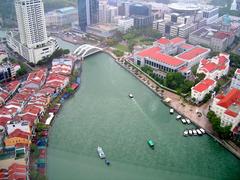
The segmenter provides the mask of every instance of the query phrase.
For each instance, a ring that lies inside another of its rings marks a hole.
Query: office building
[[[132,18],[122,18],[118,20],[118,24],[119,30],[120,32],[125,33],[134,26],[134,19]]]
[[[46,21],[46,25],[49,26],[58,26],[71,25],[71,23],[77,21],[78,19],[78,13],[76,8],[74,7],[66,7],[64,8],[59,9],[46,13],[45,15]]]
[[[80,28],[82,31],[86,31],[86,28],[87,26],[95,24],[99,22],[99,0],[78,0],[78,6],[79,24]]]

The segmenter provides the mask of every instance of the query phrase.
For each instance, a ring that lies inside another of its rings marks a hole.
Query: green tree
[[[36,130],[34,131],[39,132],[41,132],[46,129],[47,129],[47,127],[44,123],[40,122],[38,124],[37,122]]]
[[[221,127],[221,119],[218,117],[216,115],[213,111],[209,111],[207,115],[208,118],[212,125],[214,131],[218,133],[219,137],[223,139],[229,139],[231,134],[231,126],[229,126]]]
[[[207,93],[204,97],[205,98],[201,101],[204,103],[208,102],[211,98],[212,96],[212,94],[211,93]]]
[[[27,73],[27,70],[25,66],[24,65],[20,65],[20,69],[18,71],[17,69],[16,76],[18,77],[23,75]]]
[[[117,50],[113,50],[113,53],[118,57],[120,57],[124,55],[124,52],[120,50],[116,49]]]
[[[70,52],[70,50],[68,49],[64,49],[63,52],[63,54],[69,54]]]
[[[148,75],[153,76],[153,68],[149,67],[151,66],[144,65],[146,66],[141,67],[141,70],[148,74]]]
[[[172,89],[175,90],[179,89],[180,87],[184,82],[185,78],[182,74],[177,72],[178,73],[168,73],[165,79],[165,82],[164,82],[167,87]]]

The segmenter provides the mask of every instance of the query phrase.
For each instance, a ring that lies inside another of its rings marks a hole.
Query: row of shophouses
[[[196,45],[187,44],[186,39],[178,37],[172,39],[168,39],[164,37],[153,43],[153,46],[146,49],[135,50],[133,57],[134,63],[140,66],[144,66],[146,65],[152,67],[154,74],[162,78],[166,77],[167,73],[172,72],[179,72],[187,78],[192,76],[191,68],[196,65],[198,66],[197,73],[201,73],[205,74],[205,78],[191,89],[191,97],[196,104],[200,103],[208,93],[213,92],[218,80],[222,77],[228,74],[230,61],[229,54],[225,53],[219,53],[216,57],[208,58],[211,51],[210,49]],[[240,69],[237,69],[233,78],[229,92],[225,95],[221,94],[214,97],[213,102],[211,108],[221,119],[221,126],[232,125],[232,131],[239,132],[240,112]]]
[[[29,179],[29,153],[31,141],[35,133],[35,126],[42,118],[51,102],[69,83],[70,77],[76,57],[71,56],[67,56],[60,59],[54,59],[52,63],[52,67],[49,72],[47,68],[42,68],[30,73],[24,82],[15,81],[11,82],[5,86],[11,94],[10,98],[3,102],[0,111],[0,155],[4,156],[7,154],[13,154],[4,163],[0,163],[0,179],[20,179]]]

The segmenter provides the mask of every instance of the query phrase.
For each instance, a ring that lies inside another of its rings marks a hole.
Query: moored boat
[[[202,132],[198,129],[196,129],[198,135],[202,135]]]
[[[177,115],[176,119],[178,120],[181,119],[182,116],[181,115]]]
[[[186,124],[186,121],[183,117],[181,120],[183,124]]]
[[[206,133],[204,129],[202,128],[198,129],[203,133],[201,134],[205,134]]]
[[[188,119],[186,119],[187,124],[191,124],[191,121]]]
[[[192,130],[188,130],[188,133],[191,137],[193,135],[193,131]]]
[[[197,132],[194,128],[194,130],[192,130],[194,136],[197,136]]]
[[[189,131],[187,130],[186,129],[183,133],[184,136],[187,136]]]
[[[102,159],[106,158],[106,156],[104,152],[103,151],[102,147],[98,146],[97,148],[97,152],[100,158]]]
[[[152,140],[148,140],[147,142],[149,146],[153,149],[154,149],[154,142]]]
[[[170,110],[170,114],[173,114],[174,113],[174,109],[172,107]]]

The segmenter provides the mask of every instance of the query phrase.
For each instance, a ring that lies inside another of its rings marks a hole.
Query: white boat
[[[186,122],[186,121],[183,117],[181,120],[184,125]]]
[[[173,114],[174,113],[174,109],[172,107],[170,110],[170,114]]]
[[[178,120],[182,118],[181,117],[183,116],[179,115],[175,118]]]
[[[135,97],[131,94],[129,94],[130,99],[131,98],[133,98]]]
[[[206,133],[204,129],[202,128],[198,129],[203,133],[201,134],[205,134]]]
[[[184,136],[187,136],[188,134],[188,130],[185,130],[183,133]]]
[[[202,135],[202,132],[198,129],[196,129],[198,135]]]
[[[197,132],[194,128],[194,130],[192,130],[194,136],[198,135],[197,134]]]
[[[98,146],[97,148],[97,152],[100,158],[102,159],[106,158],[106,156],[103,151],[102,147]]]
[[[191,121],[188,119],[186,119],[187,124],[191,124]]]
[[[192,130],[188,130],[189,135],[193,135],[193,131]]]

